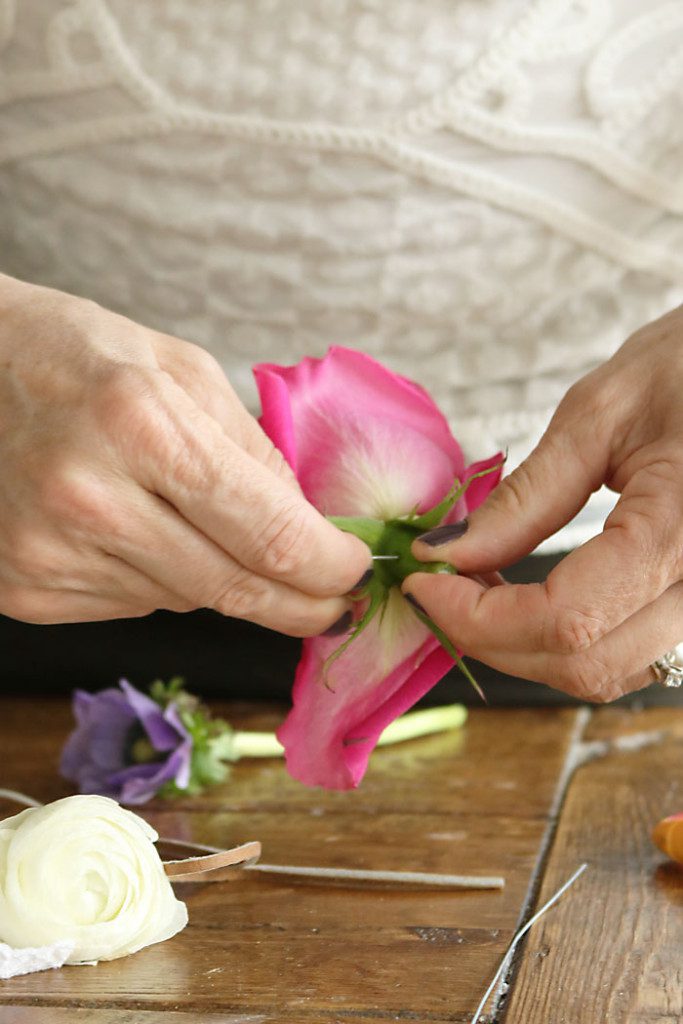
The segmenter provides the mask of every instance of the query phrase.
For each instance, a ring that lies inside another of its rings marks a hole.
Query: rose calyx
[[[385,521],[366,517],[329,516],[330,521],[340,529],[354,534],[366,543],[373,555],[373,576],[364,587],[352,595],[354,600],[367,602],[364,612],[354,624],[349,635],[329,657],[325,665],[324,679],[331,664],[339,658],[385,607],[392,588],[400,588],[405,578],[416,572],[457,574],[457,568],[446,562],[421,562],[412,555],[412,544],[419,535],[442,524],[465,492],[472,481],[501,469],[498,464],[471,476],[462,483],[457,478],[448,493],[433,507],[422,513],[415,510],[404,516]],[[482,692],[453,645],[440,628],[425,614],[415,607],[415,614],[432,632],[482,697]]]

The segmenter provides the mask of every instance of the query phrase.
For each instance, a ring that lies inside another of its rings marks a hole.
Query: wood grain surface
[[[176,887],[190,909],[190,926],[174,939],[128,958],[92,967],[70,967],[0,982],[0,1024],[191,1024],[346,1024],[394,1021],[467,1024],[518,925],[530,915],[540,881],[542,901],[585,859],[592,865],[571,894],[533,929],[513,971],[508,999],[488,1006],[488,1019],[523,1024],[668,1024],[683,1017],[678,961],[683,920],[683,878],[649,845],[649,829],[662,814],[683,809],[683,712],[564,709],[475,709],[463,731],[377,751],[361,788],[349,794],[308,790],[289,779],[280,761],[240,763],[225,784],[197,799],[149,804],[141,811],[162,835],[226,846],[257,838],[263,843],[264,862],[503,875],[508,883],[502,892],[459,892],[340,886],[237,871],[230,882]],[[55,772],[58,751],[72,723],[66,701],[0,700],[1,783],[47,802],[71,791]],[[268,729],[280,720],[281,710],[234,705],[215,709],[240,726]],[[545,856],[566,781],[570,781],[547,865]],[[16,809],[0,802],[0,816]]]
[[[652,844],[650,836],[653,825],[663,816],[683,810],[683,711],[651,708],[638,713],[605,708],[595,714],[584,735],[586,763],[576,769],[567,794],[539,898],[541,904],[586,859],[590,867],[577,882],[574,891],[532,929],[512,990],[505,1024],[679,1024],[683,1017],[683,870],[670,863]]]
[[[143,813],[163,835],[229,846],[254,837],[263,842],[263,860],[273,862],[505,875],[508,884],[502,892],[399,891],[333,886],[237,872],[233,882],[177,888],[189,905],[190,927],[171,941],[96,968],[75,967],[17,978],[0,985],[0,1003],[257,1015],[286,1022],[349,1019],[466,1020],[510,938],[526,900],[576,718],[576,710],[484,711],[473,712],[465,730],[378,751],[361,789],[348,794],[308,790],[289,779],[280,760],[239,764],[226,784],[197,799],[148,805]],[[71,725],[67,704],[7,699],[2,705],[3,784],[47,801],[70,791],[54,772],[59,748]],[[218,708],[233,721],[256,728],[277,724],[281,713]]]

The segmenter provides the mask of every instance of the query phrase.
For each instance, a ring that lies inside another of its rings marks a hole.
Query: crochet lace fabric
[[[337,343],[359,347],[427,386],[474,457],[507,446],[512,466],[532,448],[567,386],[612,352],[632,330],[683,300],[683,3],[649,0],[377,0],[154,0],[0,0],[0,269],[90,297],[141,322],[197,342],[215,353],[246,402],[255,405],[249,366],[256,360],[293,361]],[[610,500],[599,494],[580,519],[545,546],[545,551],[569,546],[598,531]]]

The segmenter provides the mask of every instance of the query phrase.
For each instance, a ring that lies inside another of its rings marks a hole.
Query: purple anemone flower
[[[73,708],[77,726],[68,739],[62,753],[60,768],[63,775],[77,784],[81,793],[94,793],[111,797],[125,804],[141,804],[152,798],[166,782],[174,781],[181,790],[189,786],[193,740],[181,721],[174,702],[163,708],[123,679],[119,683],[120,689],[109,688],[94,694],[79,690],[74,691]],[[133,750],[142,740],[148,756],[136,763]]]

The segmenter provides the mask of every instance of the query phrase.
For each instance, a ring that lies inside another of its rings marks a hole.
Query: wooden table
[[[310,791],[291,781],[278,760],[237,765],[228,783],[195,800],[147,805],[144,813],[161,834],[226,846],[257,837],[268,862],[505,875],[503,891],[465,892],[350,888],[237,872],[231,882],[177,888],[189,906],[190,926],[176,938],[128,958],[92,967],[70,967],[0,982],[0,1024],[337,1024],[384,1024],[388,1021],[468,1023],[516,928],[585,860],[591,865],[564,899],[532,929],[508,976],[509,989],[488,1004],[485,1020],[519,1024],[673,1024],[682,1020],[683,875],[653,848],[648,835],[658,817],[683,809],[683,710],[565,709],[473,710],[465,730],[377,751],[360,790],[347,794]],[[47,802],[70,792],[56,774],[58,750],[71,725],[66,701],[0,699],[1,783]],[[277,724],[277,712],[236,706],[217,709],[239,724],[259,729]],[[0,815],[16,810],[3,802]]]

